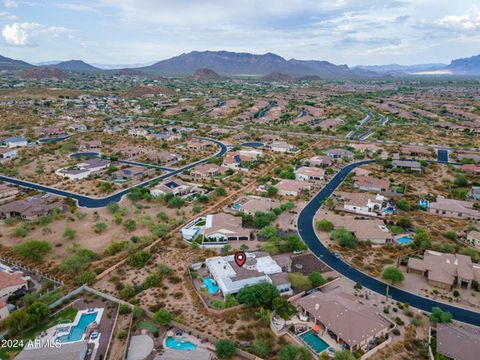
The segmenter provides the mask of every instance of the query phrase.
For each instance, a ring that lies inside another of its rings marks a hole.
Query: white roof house
[[[233,255],[222,257],[220,256],[206,259],[205,262],[208,270],[214,280],[222,292],[224,296],[237,293],[244,287],[248,285],[253,285],[263,281],[271,283],[275,283],[270,275],[278,274],[282,273],[282,269],[270,255],[262,253],[246,253],[247,260],[243,266],[239,267],[235,262]],[[283,293],[291,293],[291,286],[287,279],[281,283],[276,283],[277,288]]]

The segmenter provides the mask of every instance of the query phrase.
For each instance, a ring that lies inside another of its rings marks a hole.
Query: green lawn
[[[139,328],[148,330],[149,331],[153,334],[158,334],[158,328],[153,324],[149,322],[145,321],[140,321],[138,325]]]
[[[30,340],[35,338],[40,333],[61,322],[73,322],[77,314],[78,310],[74,308],[67,308],[59,313],[53,317],[47,322],[38,325],[28,330],[16,337],[16,339]],[[11,348],[2,348],[0,351],[0,359],[12,359],[23,347],[13,347]]]
[[[405,231],[402,227],[395,225],[387,225],[387,227],[393,234],[397,234],[405,232]]]

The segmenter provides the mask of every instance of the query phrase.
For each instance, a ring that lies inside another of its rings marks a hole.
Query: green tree
[[[26,311],[28,315],[29,319],[29,325],[34,325],[38,324],[49,317],[51,313],[51,311],[49,307],[44,303],[39,301],[35,301],[34,303],[26,308]]]
[[[172,196],[167,202],[167,206],[170,208],[179,208],[183,206],[185,202],[181,197],[177,196]]]
[[[120,209],[120,207],[118,203],[114,202],[111,202],[107,204],[107,208],[112,214],[117,213]]]
[[[310,279],[306,276],[302,275],[304,274],[293,272],[295,273],[290,273],[288,274],[288,278],[293,288],[297,290],[302,291],[308,290],[312,288],[312,283]]]
[[[309,274],[308,278],[309,278],[311,282],[313,287],[318,287],[323,285],[327,282],[319,272],[313,272]]]
[[[72,229],[74,228],[67,227],[64,232],[63,237],[69,240],[74,240],[77,234],[76,230]]]
[[[253,350],[255,354],[262,358],[267,358],[271,355],[272,351],[272,349],[271,345],[267,340],[258,338],[254,342],[252,346]]]
[[[266,308],[271,309],[273,304],[273,300],[279,296],[280,294],[277,288],[273,285],[267,282],[261,282],[254,285],[248,285],[242,288],[238,294],[237,298],[240,303],[244,304],[248,307],[262,307]]]
[[[464,176],[457,176],[454,180],[454,185],[457,187],[464,187],[468,186],[468,179]]]
[[[440,307],[433,307],[432,310],[430,317],[430,321],[434,323],[448,323],[452,322],[452,313],[443,311]]]
[[[153,315],[153,319],[161,325],[163,326],[167,326],[170,322],[172,318],[171,314],[166,310],[163,309],[158,311]]]
[[[131,232],[135,230],[137,226],[135,220],[131,219],[127,219],[123,224],[124,228],[128,231]]]
[[[9,315],[5,320],[5,326],[8,330],[8,334],[11,336],[15,336],[19,333],[29,325],[29,316],[26,311],[22,310],[16,310]]]
[[[278,190],[277,188],[273,186],[269,186],[267,189],[267,193],[269,197],[272,197],[278,194]]]
[[[331,239],[335,240],[341,247],[355,248],[356,244],[356,240],[355,236],[344,228],[339,228],[332,231],[331,231],[329,235]]]
[[[311,360],[312,356],[310,352],[307,348],[293,345],[287,345],[280,350],[279,357],[280,360]]]
[[[404,275],[402,271],[396,267],[392,266],[390,266],[385,269],[382,274],[382,278],[389,281],[392,285],[401,283],[404,279]]]
[[[96,223],[93,227],[95,233],[99,234],[103,232],[107,227],[107,224],[103,223]]]
[[[149,251],[145,250],[140,250],[130,255],[127,259],[127,264],[132,267],[134,268],[138,268],[139,269],[144,267],[144,266],[150,258],[151,257],[151,253]]]
[[[317,221],[316,225],[317,229],[322,230],[320,231],[325,231],[329,232],[333,230],[334,228],[334,226],[332,222],[325,219],[320,219],[322,220]]]
[[[84,285],[82,284],[90,285],[94,284],[96,281],[96,275],[94,272],[90,271],[83,271],[77,275],[75,279],[75,282],[79,285]]]
[[[219,359],[228,359],[232,358],[235,354],[236,350],[235,348],[235,344],[230,340],[226,339],[222,339],[218,340],[215,347],[216,347],[216,354]]]
[[[263,237],[269,239],[278,235],[278,228],[273,226],[265,226],[265,227],[261,229],[258,233],[258,236]]]
[[[403,217],[398,221],[398,225],[404,228],[410,228],[412,225],[411,220],[409,218]]]
[[[43,260],[44,256],[48,254],[51,250],[51,244],[45,241],[33,240],[29,240],[15,246],[14,249],[15,253],[19,256],[36,262],[40,262]]]

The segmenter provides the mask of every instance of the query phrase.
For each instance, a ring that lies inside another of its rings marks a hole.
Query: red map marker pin
[[[246,260],[246,256],[245,252],[241,251],[239,251],[235,253],[234,258],[235,261],[239,267],[242,267]]]

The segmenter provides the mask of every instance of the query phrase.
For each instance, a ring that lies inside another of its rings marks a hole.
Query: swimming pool
[[[196,350],[196,345],[190,342],[183,339],[179,339],[172,337],[168,337],[166,340],[166,345],[168,348],[185,351]]]
[[[215,285],[213,279],[209,278],[203,278],[203,283],[204,285],[207,289],[209,293],[213,295],[219,292],[219,287]]]
[[[316,335],[315,336],[314,332],[311,330],[301,335],[300,334],[300,338],[311,348],[318,354],[327,349],[329,346],[325,341]]]
[[[57,338],[60,342],[66,343],[67,342],[72,342],[81,340],[86,329],[92,322],[94,322],[97,316],[97,312],[93,313],[83,314],[80,317],[78,324],[72,327],[68,335],[61,336]]]
[[[395,241],[399,244],[404,245],[409,244],[413,241],[413,237],[409,236],[403,236],[401,237],[396,239]]]

